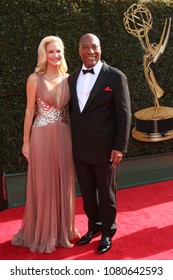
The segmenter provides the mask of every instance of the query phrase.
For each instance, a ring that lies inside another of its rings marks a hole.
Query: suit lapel
[[[80,113],[80,109],[78,101],[77,92],[77,79],[79,75],[80,71],[80,68],[75,74],[74,81],[73,79],[74,83],[73,81],[73,87],[72,92],[75,105],[78,112]]]
[[[82,112],[82,113],[86,111],[84,110],[87,110],[88,106],[90,106],[90,105],[94,99],[100,91],[104,84],[106,80],[109,75],[110,74],[108,65],[104,62],[100,72],[94,85],[91,91],[88,99]]]

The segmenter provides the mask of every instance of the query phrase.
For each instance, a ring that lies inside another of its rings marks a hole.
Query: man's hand
[[[114,166],[118,164],[122,159],[123,157],[123,153],[119,151],[113,150],[112,150],[111,154],[110,161],[112,164],[112,166]]]

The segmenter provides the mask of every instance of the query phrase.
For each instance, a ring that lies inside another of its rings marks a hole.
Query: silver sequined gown
[[[67,79],[63,79],[61,86],[56,86],[55,89],[49,90],[46,80],[43,75],[37,75],[38,79],[37,102],[37,108],[38,112],[31,131],[30,150],[28,167],[27,186],[27,196],[25,210],[21,229],[14,236],[12,240],[12,244],[18,246],[26,246],[33,252],[43,252],[50,253],[54,250],[56,246],[71,247],[72,245],[70,241],[74,238],[77,233],[74,227],[74,208],[75,198],[74,175],[71,140],[71,132],[69,122],[68,108],[69,96],[69,91]]]

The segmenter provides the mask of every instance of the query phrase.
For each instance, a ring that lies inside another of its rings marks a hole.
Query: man
[[[101,239],[97,251],[99,254],[107,252],[111,248],[112,238],[116,232],[117,228],[116,223],[116,191],[117,185],[118,165],[127,149],[131,119],[130,99],[126,76],[117,69],[112,67],[101,61],[101,49],[99,39],[93,34],[88,33],[81,37],[79,44],[79,53],[83,64],[82,68],[72,73],[69,77],[69,82],[71,97],[72,115],[71,113],[73,153],[77,177],[83,199],[84,207],[85,212],[88,218],[88,231],[81,239],[77,241],[77,245],[83,245],[88,243],[101,232]]]

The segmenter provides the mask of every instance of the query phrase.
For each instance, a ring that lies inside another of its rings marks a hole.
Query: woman
[[[56,246],[71,247],[74,245],[69,241],[79,236],[74,227],[74,202],[75,197],[74,174],[72,155],[70,122],[68,113],[69,91],[67,80],[67,65],[64,56],[64,46],[62,41],[59,37],[53,36],[48,36],[43,39],[38,48],[38,62],[34,73],[29,76],[26,87],[27,95],[27,103],[24,124],[24,131],[22,152],[28,161],[27,196],[24,216],[21,228],[17,234],[13,237],[12,244],[18,246],[26,246],[33,252],[43,252],[50,253],[54,250]],[[36,118],[34,118],[36,111],[37,113]]]

